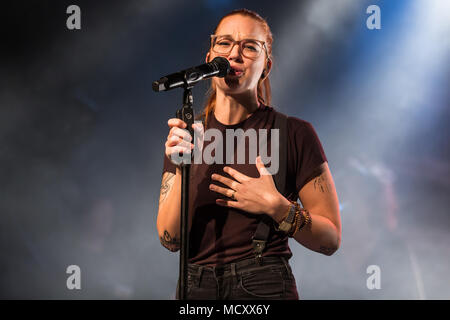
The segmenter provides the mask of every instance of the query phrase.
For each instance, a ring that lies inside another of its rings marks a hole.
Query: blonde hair
[[[253,11],[246,9],[236,9],[227,14],[221,18],[215,29],[213,34],[215,34],[221,22],[227,17],[234,15],[240,15],[253,18],[261,24],[266,34],[266,38],[267,58],[273,61],[272,52],[272,46],[273,38],[272,33],[268,24],[266,20],[257,13]],[[267,74],[264,78],[265,79],[261,78],[258,82],[257,89],[257,97],[259,102],[265,105],[270,105],[271,101],[271,90],[270,81]],[[216,89],[214,84],[211,79],[211,84],[206,94],[208,97],[204,108],[202,113],[199,117],[204,117],[205,127],[206,129],[209,114],[214,111],[216,98]]]

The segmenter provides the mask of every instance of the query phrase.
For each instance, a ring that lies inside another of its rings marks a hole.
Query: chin
[[[226,79],[224,80],[225,84],[225,87],[228,88],[237,88],[242,87],[242,85],[239,80],[240,79]]]
[[[238,94],[243,93],[249,90],[249,88],[248,84],[244,82],[242,77],[236,78],[238,77],[224,77],[226,78],[221,78],[216,84],[216,88],[220,89],[222,91],[227,94]]]
[[[227,88],[231,88],[236,89],[240,88],[243,90],[248,87],[243,78],[241,77],[225,77],[223,80],[226,89]]]

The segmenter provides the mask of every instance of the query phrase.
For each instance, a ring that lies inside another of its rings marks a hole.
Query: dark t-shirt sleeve
[[[290,139],[291,149],[294,153],[293,155],[294,163],[296,192],[298,193],[304,185],[321,173],[320,168],[321,164],[328,161],[318,136],[312,124],[306,121],[293,117],[288,117],[288,127]]]

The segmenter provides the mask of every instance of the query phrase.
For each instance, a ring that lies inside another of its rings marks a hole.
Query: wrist
[[[275,205],[271,214],[270,214],[272,218],[273,219],[279,224],[286,218],[289,212],[289,210],[292,204],[290,201],[281,195],[280,196]]]

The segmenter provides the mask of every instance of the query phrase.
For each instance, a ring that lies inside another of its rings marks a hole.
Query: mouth
[[[232,76],[236,76],[238,77],[243,75],[243,70],[235,67],[231,67],[229,72],[228,75]]]

